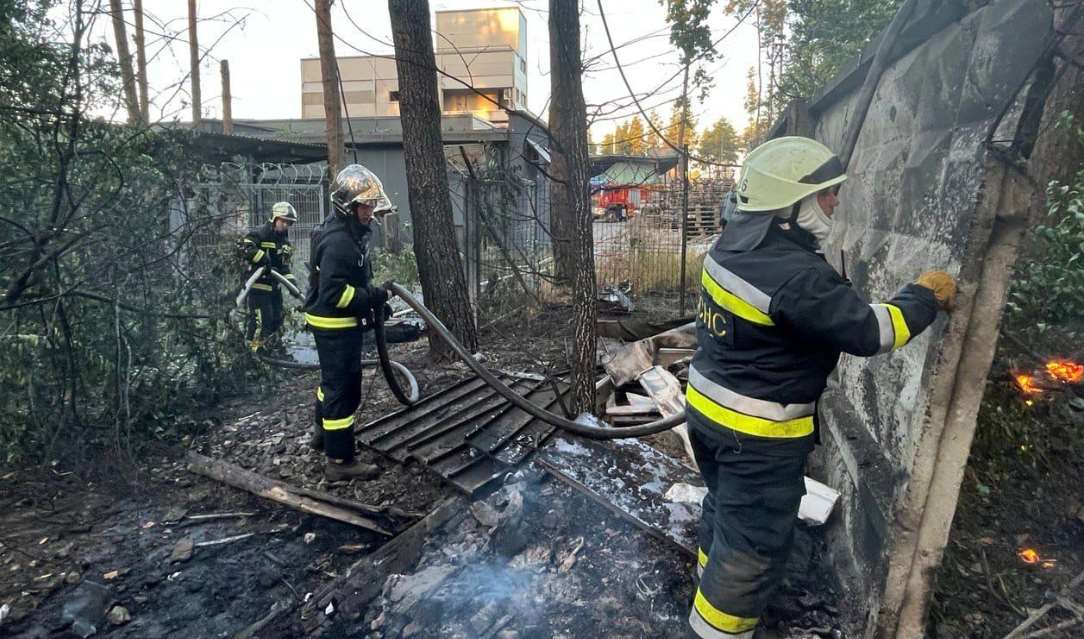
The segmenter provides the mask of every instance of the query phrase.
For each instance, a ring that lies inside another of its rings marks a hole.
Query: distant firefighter
[[[242,253],[251,275],[257,268],[264,267],[264,273],[253,285],[247,297],[248,309],[248,320],[246,330],[246,338],[253,350],[270,345],[281,338],[278,333],[283,323],[283,299],[279,283],[271,271],[276,271],[290,281],[296,282],[291,270],[291,260],[293,249],[288,237],[288,228],[298,220],[294,207],[289,202],[279,202],[273,205],[270,220],[262,226],[246,235],[241,242]]]

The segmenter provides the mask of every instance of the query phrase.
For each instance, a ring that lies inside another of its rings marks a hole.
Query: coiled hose
[[[448,343],[465,364],[503,397],[516,406],[539,419],[558,428],[582,437],[599,440],[638,438],[668,430],[686,421],[684,412],[639,426],[617,428],[607,427],[574,421],[541,408],[507,386],[477,361],[444,324],[406,289],[392,281],[384,283],[385,290],[398,296],[409,306],[425,319],[429,327]],[[394,390],[396,383],[385,369],[389,384]],[[602,423],[589,415],[595,423]]]

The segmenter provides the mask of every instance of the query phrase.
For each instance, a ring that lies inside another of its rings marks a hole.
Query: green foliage
[[[217,245],[223,221],[212,202],[199,202],[183,185],[193,184],[197,161],[185,134],[156,134],[146,129],[110,124],[89,114],[119,111],[116,65],[108,46],[86,42],[92,22],[103,18],[88,1],[72,0],[51,13],[52,1],[0,0],[0,161],[5,168],[0,177],[0,458],[44,454],[58,441],[72,446],[111,433],[116,444],[136,427],[161,428],[164,418],[180,404],[211,401],[239,387],[254,369],[241,340],[224,320],[237,279],[232,252]],[[193,240],[212,240],[196,251]]]
[[[711,30],[706,23],[715,0],[659,0],[667,9],[667,20],[671,26],[670,41],[682,52],[682,63],[695,63],[690,80],[691,86],[700,90],[700,100],[706,99],[712,85],[712,79],[703,68],[703,64],[712,62],[716,56]]]
[[[734,128],[725,117],[722,117],[701,134],[697,151],[699,157],[722,163],[736,163],[741,144],[738,134]]]
[[[790,14],[788,25],[791,34],[787,38],[784,70],[776,90],[786,101],[799,97],[807,98],[813,95],[817,88],[829,81],[843,65],[856,57],[891,20],[903,0],[788,0]]]
[[[374,263],[374,284],[381,285],[390,279],[407,288],[417,288],[420,284],[416,257],[412,248],[405,248],[397,253],[381,250],[377,253]]]
[[[1081,321],[1084,316],[1084,166],[1080,166],[1067,182],[1052,180],[1046,187],[1046,218],[1034,230],[1035,248],[1032,252],[1033,256],[1019,265],[1007,308],[1015,324],[1024,324],[1041,332],[1050,325]],[[1064,112],[1057,123],[1062,127],[1071,128],[1075,125],[1070,114]],[[1084,145],[1084,127],[1077,127],[1073,132],[1079,145]]]

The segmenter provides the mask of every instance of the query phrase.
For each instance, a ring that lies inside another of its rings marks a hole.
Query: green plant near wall
[[[388,280],[392,280],[408,288],[416,288],[420,283],[416,258],[413,248],[405,248],[396,253],[380,250],[377,254],[374,261],[374,284],[382,284]]]
[[[1017,269],[1017,275],[1007,306],[1012,324],[1033,327],[1041,333],[1054,325],[1069,325],[1080,322],[1084,316],[1084,164],[1065,182],[1055,180],[1048,183],[1046,191],[1046,216],[1034,230],[1034,257],[1021,263]],[[1076,142],[1084,147],[1084,127],[1076,127],[1071,114],[1065,112],[1059,120],[1058,127],[1075,127]]]

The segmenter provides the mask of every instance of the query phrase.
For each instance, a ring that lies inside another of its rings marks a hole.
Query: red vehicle
[[[636,187],[605,187],[595,195],[595,207],[602,210],[607,218],[616,221],[626,220],[634,217],[639,206],[640,200],[640,189]]]

